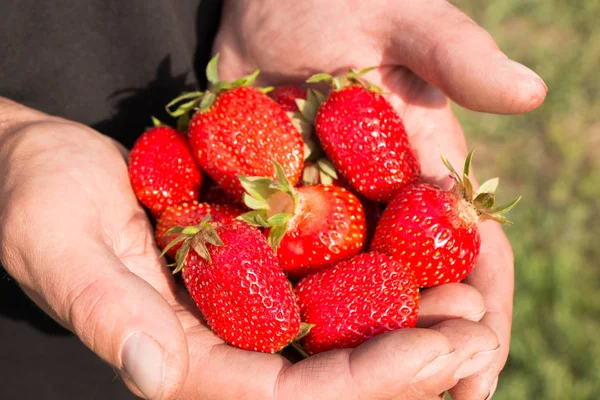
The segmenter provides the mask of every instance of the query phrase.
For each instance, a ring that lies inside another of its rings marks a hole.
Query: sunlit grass
[[[520,193],[524,195],[523,202],[510,214],[515,226],[506,229],[514,248],[516,260],[516,283],[513,337],[509,362],[502,375],[495,399],[593,399],[600,393],[600,264],[600,27],[600,1],[530,0],[509,0],[495,1],[462,0],[453,2],[490,31],[504,51],[512,58],[524,63],[542,76],[549,87],[548,99],[540,109],[523,116],[493,116],[456,109],[471,146],[487,156],[474,159],[479,177],[501,176],[502,197],[508,199]]]

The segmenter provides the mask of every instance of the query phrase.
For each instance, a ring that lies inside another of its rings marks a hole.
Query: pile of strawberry
[[[186,287],[212,330],[230,345],[254,351],[277,352],[291,343],[309,355],[336,348],[354,347],[372,337],[390,330],[414,327],[417,321],[420,289],[463,280],[473,267],[481,247],[477,224],[486,218],[509,223],[501,214],[511,209],[518,199],[503,207],[494,207],[494,192],[499,180],[491,179],[475,190],[469,176],[472,152],[467,158],[462,174],[456,171],[442,155],[442,159],[455,178],[455,185],[449,192],[421,181],[419,164],[413,153],[402,121],[378,89],[360,77],[366,70],[337,77],[318,73],[307,82],[330,83],[329,95],[288,85],[270,90],[251,86],[258,72],[233,82],[218,81],[216,56],[206,68],[211,90],[183,94],[166,107],[178,120],[177,129],[158,123],[139,138],[129,156],[129,172],[134,193],[156,218],[156,240],[163,253],[174,260],[175,272],[181,271]]]

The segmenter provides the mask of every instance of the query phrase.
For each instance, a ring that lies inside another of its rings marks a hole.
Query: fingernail
[[[486,312],[485,308],[484,310],[476,314],[474,314],[463,317],[465,319],[476,322],[480,321],[482,319]]]
[[[496,390],[498,383],[498,377],[496,377],[492,385],[488,396],[485,400],[491,400]]]
[[[456,371],[454,375],[455,379],[462,379],[466,377],[474,374],[482,369],[490,363],[496,356],[499,350],[499,348],[489,351],[478,352],[473,356],[461,364]]]
[[[508,68],[509,68],[516,72],[518,72],[522,75],[527,77],[531,79],[532,83],[539,84],[543,85],[546,91],[549,89],[543,79],[535,72],[529,68],[524,65],[512,60],[508,59],[505,61]]]
[[[419,371],[415,376],[411,383],[416,383],[422,381],[431,377],[437,374],[447,367],[451,361],[452,357],[455,352],[453,351],[445,355],[439,356],[432,360]]]
[[[143,333],[134,333],[126,342],[122,351],[122,359],[123,369],[140,391],[149,399],[157,398],[160,394],[163,380],[163,369],[165,357],[163,349],[155,340]]]
[[[505,60],[507,66],[514,71],[517,71],[524,75],[531,77],[540,78],[539,75],[529,68],[524,65],[510,59]]]

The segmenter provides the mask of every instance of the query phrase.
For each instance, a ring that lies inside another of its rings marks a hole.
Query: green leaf
[[[315,89],[310,89],[309,92],[312,92],[313,95],[317,100],[319,104],[319,105],[325,101],[326,100],[326,96],[322,93],[319,91]]]
[[[505,217],[501,215],[497,214],[487,214],[486,213],[485,218],[494,220],[495,221],[501,224],[509,226],[514,224],[513,223],[513,222],[509,220]]]
[[[160,255],[161,258],[165,256],[170,249],[171,249],[178,244],[185,240],[189,238],[189,236],[185,235],[180,235],[180,236],[170,242],[169,243],[163,250]]]
[[[167,124],[162,123],[159,119],[153,116],[151,116],[151,120],[152,120],[153,127],[157,127],[162,126]]]
[[[479,188],[477,192],[477,194],[486,193],[495,193],[499,183],[499,178],[496,177],[488,180],[483,183]]]
[[[328,82],[333,79],[332,75],[325,73],[318,73],[313,75],[305,82],[310,83]]]
[[[273,158],[272,162],[274,166],[276,172],[277,180],[281,185],[285,192],[287,192],[291,195],[293,196],[293,193],[291,191],[292,187],[289,181],[286,176],[282,166],[275,160]]]
[[[177,119],[177,129],[182,132],[187,132],[188,130],[190,119],[190,113],[186,113],[182,115]]]
[[[271,229],[269,233],[268,241],[276,254],[279,247],[281,242],[287,231],[288,225],[286,222],[285,224],[276,226]]]
[[[469,152],[464,164],[463,175],[469,176],[474,150],[470,151],[472,152]]]
[[[269,195],[273,190],[269,187],[272,183],[271,179],[259,177],[247,177],[239,175],[238,178],[241,184],[244,189],[248,194],[256,199],[261,200],[266,200]]]
[[[301,339],[307,335],[310,331],[312,328],[316,326],[316,324],[311,324],[303,322],[301,322],[301,324],[300,329],[298,334],[295,338],[296,341]]]
[[[305,119],[309,122],[314,122],[317,114],[318,109],[318,105],[317,101],[315,97],[311,99],[309,98],[305,100],[303,99],[295,99],[295,102],[300,112]]]
[[[270,87],[266,87],[256,88],[263,93],[267,94],[268,93],[275,89],[274,88],[273,86],[268,86]]]
[[[186,100],[185,104],[194,103],[203,95],[203,92],[199,91],[194,92],[185,92],[180,95],[174,99],[165,106],[166,110],[171,116],[173,112],[172,107]],[[192,99],[194,101],[188,101]]]
[[[325,158],[322,158],[317,161],[318,169],[333,178],[338,180],[338,175],[336,170],[332,163],[329,159]]]
[[[182,270],[188,255],[191,247],[191,240],[187,240],[182,244],[181,248],[177,251],[176,256],[176,261],[175,263],[176,267],[173,271],[172,273],[175,274],[181,271]]]
[[[345,85],[345,78],[343,77],[336,77],[332,79],[332,84],[334,88],[334,89],[338,90],[342,89]]]
[[[495,200],[495,194],[491,193],[482,193],[477,195],[473,201],[473,205],[479,210],[486,210],[494,206]]]
[[[216,94],[212,92],[206,92],[202,98],[200,104],[200,108],[201,110],[205,110],[209,108],[212,105],[216,98]]]
[[[379,94],[383,94],[383,93],[382,89],[378,86],[370,82],[368,82],[368,90]],[[387,94],[389,94],[388,92]]]
[[[198,101],[198,98],[195,99],[179,105],[180,106],[171,111],[167,107],[167,112],[173,117],[179,117],[188,113],[195,107]]]
[[[187,226],[189,227],[186,227],[182,230],[182,234],[189,235],[194,235],[199,232],[199,228],[196,226]]]
[[[522,196],[519,196],[506,204],[495,208],[491,210],[489,210],[488,214],[498,214],[496,215],[504,214],[508,212],[514,208],[518,203],[521,200]]]
[[[167,236],[169,236],[173,234],[177,234],[182,233],[185,227],[181,226],[176,226],[171,228],[164,234]]]
[[[233,82],[231,86],[234,87],[238,87],[249,86],[253,84],[257,76],[259,75],[260,71],[261,70],[257,69],[251,74],[243,77]]]
[[[253,210],[256,210],[267,209],[268,204],[267,203],[264,199],[258,199],[251,196],[247,193],[244,193],[243,198],[243,203],[248,207]]]
[[[263,210],[254,210],[256,211],[251,211],[243,214],[237,217],[237,218],[242,220],[254,226],[264,227],[268,227],[270,226],[266,219],[266,212]]]
[[[321,184],[327,186],[332,186],[333,184],[333,178],[327,174],[322,171],[319,171],[319,179]]]
[[[206,75],[208,82],[212,84],[213,85],[217,85],[219,81],[218,72],[218,66],[219,54],[216,54],[209,62],[206,68]]]
[[[313,164],[306,166],[303,170],[302,181],[304,185],[314,185],[318,183],[319,182],[320,172],[317,166]],[[322,179],[321,177],[321,181],[322,183]]]
[[[471,181],[468,175],[463,175],[463,184],[465,192],[465,195],[468,201],[471,201],[473,198],[473,186]]]
[[[292,216],[292,214],[288,213],[279,213],[267,219],[268,224],[272,227],[278,226],[280,225],[287,224]]]
[[[365,68],[361,70],[354,74],[358,77],[366,74],[369,72],[374,70],[378,68],[377,66],[373,66],[371,67]]]
[[[460,176],[449,161],[446,156],[440,148],[440,152],[443,164],[444,164],[449,171],[453,173],[458,182],[461,182],[461,178]]]
[[[203,243],[208,243],[212,245],[220,247],[225,245],[224,244],[218,235],[213,225],[211,224],[206,224],[203,228],[199,235],[196,236],[197,239]]]

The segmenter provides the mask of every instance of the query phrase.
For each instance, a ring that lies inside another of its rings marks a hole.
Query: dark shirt
[[[91,0],[83,1],[61,0],[1,0],[0,8],[0,95],[38,110],[89,125],[129,147],[150,123],[151,114],[167,121],[164,109],[166,103],[183,91],[204,87],[203,71],[209,58],[213,39],[220,19],[220,2],[216,0]],[[0,399],[129,399],[134,398],[120,382],[115,373],[74,337],[47,317],[24,295],[4,270],[0,268]]]

